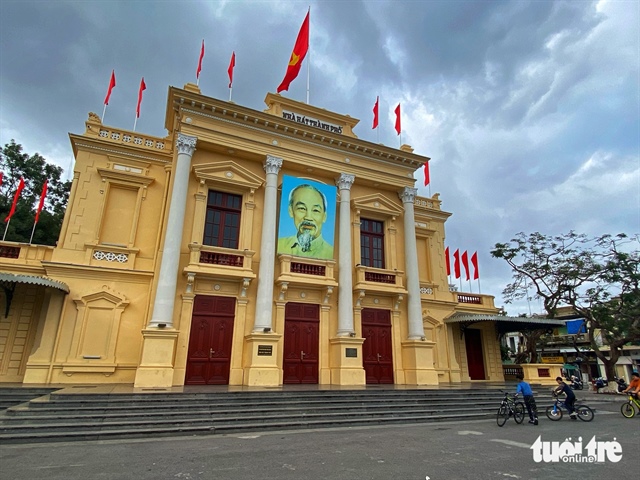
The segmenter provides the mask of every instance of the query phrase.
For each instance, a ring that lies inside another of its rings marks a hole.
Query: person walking
[[[516,396],[522,394],[526,408],[530,418],[529,423],[531,424],[538,425],[537,408],[533,392],[529,383],[525,382],[523,374],[519,373],[516,376],[518,383],[516,391]]]

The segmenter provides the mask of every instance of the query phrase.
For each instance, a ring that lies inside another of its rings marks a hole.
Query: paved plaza
[[[3,480],[168,479],[273,480],[324,479],[340,480],[369,479],[373,480],[440,479],[595,479],[636,477],[640,451],[640,417],[626,419],[618,412],[624,396],[578,395],[597,410],[595,419],[589,423],[564,419],[558,422],[550,422],[541,411],[540,425],[517,425],[510,419],[503,428],[498,427],[494,419],[421,425],[246,434],[223,436],[205,436],[135,440],[102,441],[77,443],[0,446],[0,459]],[[565,442],[563,446],[580,443],[586,458],[587,444],[595,437],[596,442],[617,442],[620,452],[599,463],[536,462],[531,447],[540,437],[540,442]],[[549,401],[540,394],[537,401],[542,412]],[[464,397],[455,400],[464,408]]]

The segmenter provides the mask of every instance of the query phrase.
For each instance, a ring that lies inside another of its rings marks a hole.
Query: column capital
[[[418,188],[409,187],[405,187],[402,192],[399,192],[399,196],[403,203],[414,203],[416,195],[417,195]]]
[[[178,154],[185,154],[189,156],[192,156],[196,148],[197,137],[190,136],[182,134],[183,133],[178,133],[178,137],[176,141],[176,147],[178,151]]]
[[[176,148],[178,149],[178,153],[185,153],[190,156],[195,152],[196,148],[196,142],[199,140],[195,137],[192,137],[183,133],[179,133],[176,142]]]
[[[344,190],[345,189],[349,191],[355,180],[355,175],[351,174],[341,173],[339,178],[337,179],[336,180],[336,184],[340,190]]]
[[[265,163],[264,168],[267,174],[278,174],[282,166],[283,162],[282,158],[270,155],[267,155]]]

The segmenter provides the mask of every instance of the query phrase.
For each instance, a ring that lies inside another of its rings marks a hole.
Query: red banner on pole
[[[460,262],[459,251],[457,248],[453,255],[454,259],[454,274],[456,279],[460,278]]]
[[[373,124],[372,129],[374,129],[378,127],[379,115],[379,96],[378,96],[374,105],[373,110],[374,117],[373,118]]]
[[[48,179],[45,179],[42,190],[40,198],[38,207],[36,213],[35,219],[35,223],[37,223],[39,219],[40,212],[41,212],[43,208],[48,186]]]
[[[20,195],[25,186],[25,183],[23,178],[21,176],[16,192],[15,191],[13,202],[9,213],[4,220],[5,223],[9,221],[14,214]]]
[[[451,272],[450,271],[450,258],[449,247],[446,247],[445,252],[446,270],[447,276],[449,276]]]
[[[474,272],[473,279],[475,280],[479,279],[478,259],[477,254],[477,250],[471,257],[471,262],[474,267]]]

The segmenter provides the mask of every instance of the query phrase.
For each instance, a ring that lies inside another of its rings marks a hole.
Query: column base
[[[435,346],[435,342],[410,339],[402,342],[402,353],[406,385],[439,385],[438,374],[434,367],[434,358],[433,351]]]
[[[173,361],[176,344],[179,332],[173,329],[169,330],[156,328],[148,328],[142,331],[143,336],[142,357],[135,376],[134,387],[171,387],[173,384],[174,368]]]
[[[22,384],[44,384],[48,383],[49,364],[38,365],[28,364],[26,368],[24,376],[22,379]]]
[[[364,338],[346,337],[337,337],[329,340],[330,346],[330,362],[331,384],[336,385],[365,385],[366,381],[365,372],[363,367],[362,350],[362,346],[365,340]]]
[[[245,336],[244,363],[244,375],[243,384],[249,386],[279,386],[282,382],[282,370],[278,364],[278,345],[283,335],[272,333],[254,333]]]

